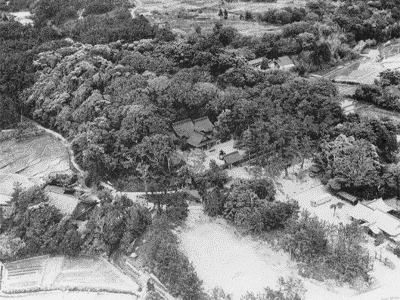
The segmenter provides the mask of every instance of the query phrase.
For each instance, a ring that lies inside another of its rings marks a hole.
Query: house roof
[[[262,58],[258,58],[253,60],[248,61],[248,64],[252,66],[256,66],[261,65],[262,61],[263,61],[263,57],[260,57]]]
[[[388,213],[377,210],[375,210],[376,220],[376,225],[383,231],[392,236],[396,236],[400,234],[400,220],[389,214]]]
[[[195,147],[198,147],[202,142],[205,138],[204,134],[200,132],[196,131],[195,130],[187,140],[187,142],[190,146],[191,145]]]
[[[395,197],[392,198],[383,200],[385,204],[389,206],[394,210],[398,210],[400,207],[400,201]]]
[[[292,60],[287,56],[282,56],[278,58],[278,62],[280,66],[287,66],[292,65],[294,64]]]
[[[214,126],[211,122],[207,116],[205,117],[204,117],[193,120],[193,123],[196,130],[203,132],[210,132],[213,130]]]
[[[185,119],[178,122],[172,124],[172,126],[174,130],[179,137],[184,137],[189,138],[192,134],[195,129],[195,127],[191,119]]]
[[[45,191],[47,192],[51,192],[59,194],[64,194],[65,190],[65,188],[60,186],[52,185],[48,185],[45,187]]]
[[[382,199],[383,198],[379,198],[377,199],[372,201],[367,204],[366,205],[371,208],[375,210],[379,210],[384,212],[388,212],[393,210],[393,208],[386,204]]]
[[[357,200],[357,197],[354,196],[345,192],[341,191],[336,193],[338,194],[336,195],[338,195],[349,201],[354,202],[358,201]]]
[[[226,164],[232,164],[237,162],[241,160],[242,158],[238,151],[236,151],[231,153],[230,153],[224,156],[224,158],[223,158]]]
[[[354,218],[355,219],[364,221],[370,223],[374,223],[376,220],[376,216],[373,209],[363,204],[359,203],[357,205],[353,207],[353,209],[349,212],[350,216]]]

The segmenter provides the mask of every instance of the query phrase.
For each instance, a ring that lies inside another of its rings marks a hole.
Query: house
[[[229,168],[230,170],[232,167],[232,166],[237,164],[243,160],[243,156],[239,154],[239,152],[238,151],[234,151],[224,156],[223,159],[225,162],[225,166]]]
[[[278,57],[278,64],[280,69],[284,70],[288,70],[294,67],[295,66],[292,60],[287,56],[280,56],[282,57]]]
[[[206,117],[202,117],[194,120],[189,119],[185,119],[178,122],[172,124],[172,127],[178,137],[185,140],[187,144],[195,148],[207,149],[213,146],[217,143],[217,140],[213,138],[213,131],[214,127],[210,120]]]
[[[359,221],[364,222],[361,226],[369,228],[374,234],[384,233],[391,239],[396,241],[400,241],[400,219],[397,218],[384,211],[380,210],[381,209],[385,210],[389,209],[383,201],[382,199],[378,199],[371,202],[366,205],[361,203],[357,203],[357,205],[353,207],[353,210],[349,213],[352,218]]]

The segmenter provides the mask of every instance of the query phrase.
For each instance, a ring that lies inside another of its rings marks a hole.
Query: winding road
[[[131,0],[130,3],[135,5],[135,7],[131,9],[130,8],[130,12],[133,19],[134,18],[136,17],[135,13],[137,9],[141,7],[144,4],[140,1],[142,0]]]

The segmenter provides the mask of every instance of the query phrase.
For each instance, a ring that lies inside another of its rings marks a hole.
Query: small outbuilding
[[[239,154],[238,150],[233,152],[228,154],[223,157],[223,159],[225,162],[225,167],[226,165],[229,169],[233,166],[239,163],[243,160],[243,156]]]

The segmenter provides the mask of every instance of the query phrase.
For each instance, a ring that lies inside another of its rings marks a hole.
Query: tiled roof
[[[237,151],[230,153],[224,156],[224,161],[225,159],[226,164],[231,164],[235,163],[239,161],[243,158],[239,153],[240,152]]]
[[[192,134],[195,128],[193,123],[191,119],[186,119],[172,124],[172,126],[174,130],[179,137],[184,137],[189,138]]]
[[[191,145],[195,147],[198,147],[202,142],[205,138],[204,134],[200,132],[196,131],[193,131],[193,132],[189,138],[188,137],[187,142],[190,146]]]
[[[203,132],[210,132],[212,131],[214,127],[212,123],[211,122],[208,117],[204,117],[200,118],[193,120],[194,125],[196,130]]]

